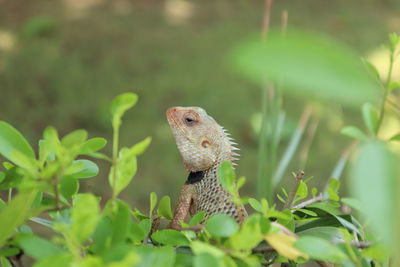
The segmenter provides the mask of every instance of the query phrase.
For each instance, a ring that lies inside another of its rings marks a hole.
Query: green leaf
[[[88,135],[86,130],[81,130],[76,130],[68,134],[62,138],[61,143],[64,147],[69,148],[73,146],[80,145],[82,145],[86,140]]]
[[[327,190],[328,195],[330,200],[337,201],[339,201],[340,197],[339,198],[338,192],[340,185],[340,181],[336,179],[333,178],[329,180],[329,182]]]
[[[206,266],[215,267],[221,267],[225,266],[222,262],[220,258],[215,257],[213,254],[205,253],[200,253],[194,257],[193,266],[196,267],[202,267]]]
[[[396,89],[400,88],[400,82],[394,81],[390,81],[389,88],[388,87],[389,92],[390,92]]]
[[[261,213],[265,212],[264,211],[264,210],[261,204],[258,200],[253,198],[249,198],[248,203],[249,201],[250,206],[255,210]]]
[[[178,231],[170,229],[168,229],[164,230],[158,231],[152,234],[152,239],[158,242],[159,243],[166,245],[175,246],[187,246],[191,243],[190,242],[184,234]]]
[[[200,211],[194,215],[190,220],[189,222],[189,226],[193,226],[197,225],[201,223],[205,216],[205,212],[204,211]]]
[[[43,259],[39,261],[34,264],[34,267],[48,267],[52,266],[63,267],[70,267],[72,263],[73,259],[73,255],[72,255],[69,253],[62,253],[60,254],[54,255]]]
[[[297,198],[296,196],[296,201],[298,201],[307,197],[308,193],[308,188],[305,182],[301,181],[297,190],[296,194]]]
[[[137,156],[143,154],[146,149],[147,149],[150,144],[152,139],[151,137],[148,137],[133,146],[131,149],[132,149],[132,153]]]
[[[158,209],[157,214],[161,217],[171,220],[173,216],[172,215],[171,205],[171,201],[169,196],[165,196],[160,200]]]
[[[35,259],[42,259],[62,252],[62,249],[57,246],[49,241],[45,239],[39,237],[32,234],[21,234],[17,236],[16,241],[19,246],[23,249],[23,251]]]
[[[112,218],[112,225],[113,231],[111,244],[114,245],[125,241],[131,229],[130,207],[124,202],[122,200],[118,200],[117,208],[113,213],[111,216]]]
[[[151,227],[149,219],[145,219],[138,223],[139,224],[133,223],[131,225],[131,231],[130,235],[131,239],[135,242],[140,242],[144,240],[147,236],[149,232]]]
[[[378,129],[379,119],[378,111],[375,107],[368,103],[365,103],[362,107],[362,112],[364,123],[366,126],[368,130],[372,135],[376,135]]]
[[[0,257],[2,256],[6,257],[10,257],[18,255],[21,252],[20,249],[13,247],[9,247],[7,248],[1,248],[0,251]],[[2,266],[1,263],[0,266]]]
[[[267,228],[269,228],[269,220],[264,217],[262,217],[258,214],[252,214],[244,221],[242,226],[239,231],[232,235],[229,240],[230,245],[236,250],[250,250],[259,244],[263,240],[264,234],[269,230],[267,229],[263,229],[263,232],[261,228],[262,223],[268,223],[267,224]],[[261,220],[265,220],[264,222]]]
[[[130,148],[122,148],[119,153],[117,161],[118,163],[116,166],[116,178],[114,182],[113,180],[114,174],[113,174],[115,166],[112,167],[110,171],[109,178],[110,185],[112,186],[115,195],[117,195],[128,186],[131,181],[135,175],[137,171],[137,159],[135,153],[134,146]]]
[[[307,215],[314,217],[318,216],[318,214],[310,210],[304,209],[295,209],[293,210],[299,211]]]
[[[90,194],[80,194],[75,196],[74,201],[74,205],[72,209],[72,216],[71,214],[72,221],[71,234],[77,242],[82,243],[93,233],[100,218],[99,215],[100,210],[99,206],[98,201],[94,195]]]
[[[107,143],[107,140],[103,138],[91,138],[84,143],[82,148],[81,149],[81,154],[88,155],[89,155],[97,151],[102,149]]]
[[[395,135],[390,138],[389,141],[400,141],[400,133],[399,133]]]
[[[141,246],[139,247],[135,247],[133,251],[137,252],[140,258],[140,262],[134,266],[137,267],[151,267],[155,266],[160,267],[170,267],[174,266],[175,258],[175,250],[171,247],[157,247]]]
[[[77,179],[84,178],[90,178],[95,176],[98,174],[99,170],[98,166],[93,162],[89,160],[83,159],[78,159],[80,160],[75,160],[70,167],[70,170],[67,170],[65,174],[68,175],[72,176]]]
[[[342,202],[347,205],[354,209],[358,210],[356,211],[360,211],[362,210],[362,206],[360,200],[352,198],[341,198],[341,202]]]
[[[295,247],[307,254],[314,259],[321,260],[330,261],[328,262],[338,263],[349,258],[338,248],[327,241],[323,239],[317,237],[305,236],[306,237],[301,237],[294,243]]]
[[[0,266],[5,267],[13,267],[13,266],[6,257],[0,256]]]
[[[358,56],[353,51],[331,39],[321,35],[297,31],[291,31],[284,35],[279,31],[269,33],[268,41],[264,42],[258,38],[254,41],[249,41],[234,51],[235,64],[242,74],[262,85],[266,79],[278,84],[286,84],[283,88],[286,92],[309,99],[309,96],[350,105],[357,105],[367,101],[377,99],[377,84],[369,75]]]
[[[320,238],[332,243],[336,243],[342,241],[343,237],[338,227],[326,226],[322,226],[318,227],[315,227],[304,230],[304,231],[297,232],[295,233],[301,237],[308,236]]]
[[[1,224],[0,231],[0,247],[3,246],[7,239],[15,233],[15,229],[21,225],[30,217],[35,215],[31,210],[32,204],[36,196],[37,191],[31,191],[29,192],[21,192],[10,201],[0,212],[0,220]]]
[[[21,133],[9,124],[3,121],[0,121],[0,154],[15,164],[24,167],[29,167],[35,160],[35,153],[30,145]],[[25,161],[29,159],[30,163],[29,166],[26,166]],[[21,158],[25,160],[21,162]]]
[[[135,105],[138,99],[137,95],[133,93],[124,93],[119,95],[113,100],[111,105],[112,123],[114,129],[119,127],[121,124],[121,119],[124,113]]]
[[[399,218],[398,209],[396,205],[396,191],[398,187],[397,180],[399,171],[398,166],[400,159],[392,154],[384,143],[377,141],[370,141],[362,145],[358,151],[358,155],[351,169],[351,182],[350,191],[355,198],[360,200],[363,213],[367,217],[373,231],[378,236],[390,246],[394,246],[396,239],[394,233],[398,222],[395,218]]]
[[[151,192],[150,195],[150,210],[149,212],[150,216],[152,215],[155,208],[157,204],[157,194],[155,192]]]
[[[219,181],[224,189],[225,189],[229,192],[233,192],[232,191],[234,187],[236,176],[233,169],[232,163],[229,161],[223,161],[218,169],[218,177]]]
[[[65,176],[61,181],[59,185],[60,185],[60,191],[63,197],[67,198],[71,198],[72,196],[78,192],[79,187],[79,183],[74,177],[70,176]]]
[[[368,137],[358,128],[354,126],[347,126],[341,129],[341,134],[357,139],[362,140],[368,140]]]
[[[233,234],[238,231],[239,227],[237,223],[233,218],[226,214],[216,214],[207,220],[206,227],[206,228],[210,233],[211,235],[219,237],[227,237]]]

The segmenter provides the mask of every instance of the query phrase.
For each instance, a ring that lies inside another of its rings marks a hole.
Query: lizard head
[[[238,149],[233,146],[235,144],[222,127],[210,116],[201,108],[197,107],[173,107],[167,110],[166,114],[168,122],[171,128],[179,150],[183,158],[184,164],[187,169],[192,172],[207,170],[222,160],[235,160],[238,154],[232,151]]]

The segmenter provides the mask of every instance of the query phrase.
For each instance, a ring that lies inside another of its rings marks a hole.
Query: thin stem
[[[305,172],[301,170],[301,171],[298,172],[295,177],[295,182],[292,189],[289,194],[288,198],[285,203],[283,209],[283,210],[288,209],[290,209],[292,205],[296,195],[298,189],[300,184],[304,177]]]
[[[13,189],[11,187],[8,191],[8,202],[10,202],[12,198]]]
[[[301,209],[305,207],[314,203],[320,202],[324,200],[324,198],[322,193],[321,193],[315,197],[308,200],[300,203],[292,207],[294,209]],[[291,211],[294,212],[296,211]]]
[[[392,77],[393,68],[394,60],[394,55],[392,51],[391,50],[390,56],[389,67],[387,79],[386,78],[384,93],[383,98],[381,103],[380,112],[378,123],[377,136],[378,134],[382,124],[385,113],[385,105],[387,97],[389,93],[390,86],[390,82]]]
[[[116,196],[116,189],[117,169],[118,150],[119,136],[119,126],[115,126],[117,127],[114,127],[113,136],[113,143],[112,162],[112,198],[115,202]]]

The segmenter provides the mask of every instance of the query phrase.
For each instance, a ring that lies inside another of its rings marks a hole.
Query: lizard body
[[[242,205],[237,205],[230,200],[232,196],[221,185],[218,180],[217,171],[223,160],[235,161],[238,154],[233,151],[239,150],[233,146],[236,145],[223,128],[211,117],[202,109],[198,107],[171,107],[166,113],[168,121],[183,159],[184,164],[189,173],[188,179],[181,190],[179,199],[174,212],[174,217],[171,224],[171,228],[176,229],[180,229],[180,225],[185,219],[188,214],[193,215],[200,211],[205,211],[205,219],[217,213],[224,213],[229,215],[234,218],[237,222],[241,223],[247,215],[246,211]]]

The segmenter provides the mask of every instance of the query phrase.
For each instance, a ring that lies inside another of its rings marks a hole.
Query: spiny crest
[[[239,151],[240,149],[236,147],[238,145],[230,135],[230,134],[225,128],[221,126],[223,133],[223,139],[225,142],[224,147],[224,151],[223,151],[225,159],[231,160],[234,166],[238,164],[232,161],[236,161],[239,159],[240,154],[234,151]]]

